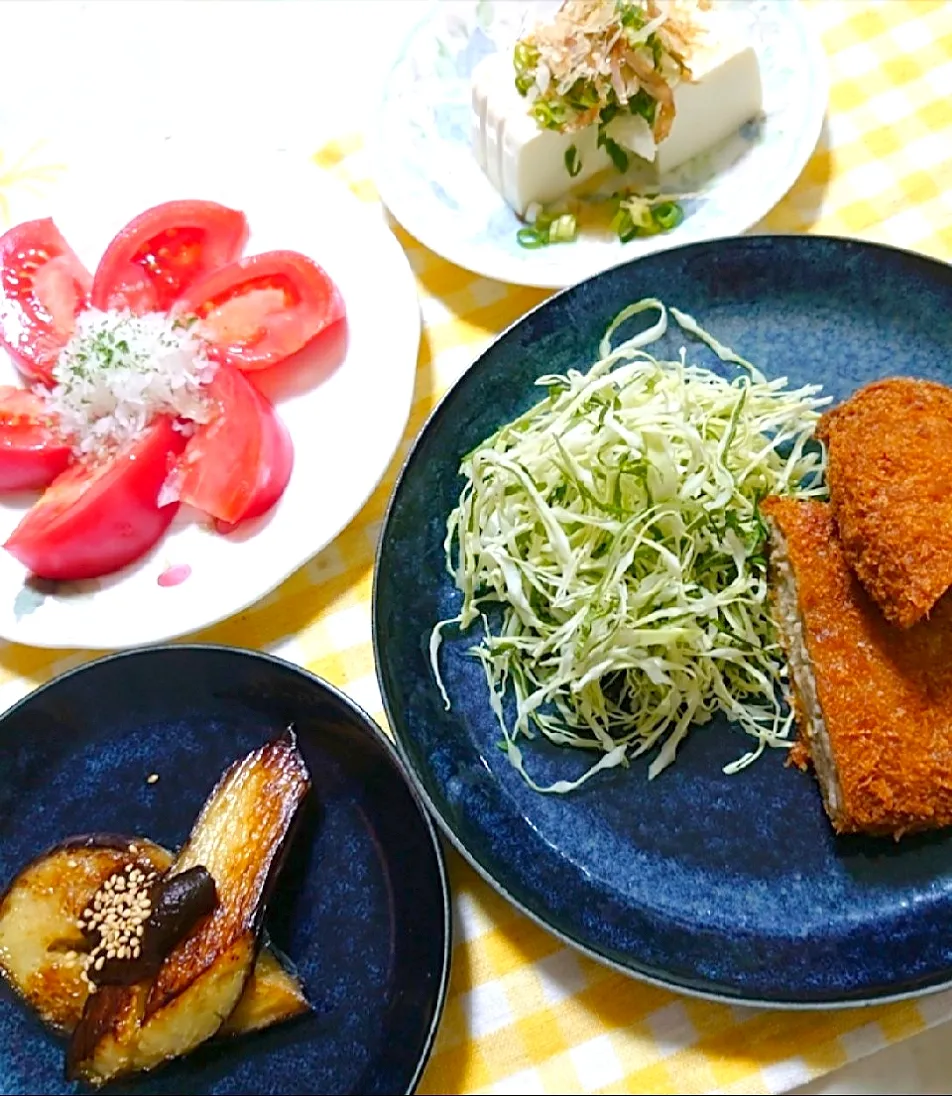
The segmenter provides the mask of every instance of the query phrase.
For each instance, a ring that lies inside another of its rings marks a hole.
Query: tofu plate
[[[547,97],[534,97],[530,81],[545,82],[548,63],[531,53],[540,27],[551,26],[562,5],[556,2],[483,2],[456,0],[435,7],[411,34],[386,82],[372,147],[377,186],[392,215],[425,246],[471,271],[515,284],[561,288],[631,258],[683,243],[742,232],[765,215],[789,189],[814,150],[828,101],[826,65],[822,47],[801,5],[790,0],[681,0],[680,5],[702,29],[682,51],[654,16],[653,0],[573,0],[586,19],[594,9],[636,13],[632,62],[643,71],[635,92],[634,69],[618,66],[621,108],[613,118],[598,118],[563,133],[561,116],[546,114]],[[594,194],[610,197],[621,190],[665,202],[658,218],[636,203],[629,210],[572,211],[572,227],[549,211],[548,204],[579,196]],[[663,87],[643,65],[647,55],[671,47],[660,59]],[[603,87],[601,105],[618,106]],[[627,166],[619,180],[617,166],[623,157]]]

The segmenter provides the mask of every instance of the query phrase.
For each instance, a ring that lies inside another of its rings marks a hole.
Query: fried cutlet
[[[826,444],[828,455],[827,479],[836,521],[846,557],[862,583],[889,621],[905,629],[926,616],[952,583],[952,388],[928,381],[897,377],[871,383],[822,416],[816,434]]]
[[[952,597],[939,601],[929,619],[904,630],[889,625],[850,569],[828,503],[772,497],[761,505],[772,529],[770,563],[774,613],[788,660],[801,749],[805,747],[816,773],[825,806],[835,829],[841,833],[901,834],[952,824],[952,601]]]

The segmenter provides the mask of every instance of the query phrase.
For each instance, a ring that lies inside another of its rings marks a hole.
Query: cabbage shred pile
[[[447,708],[452,705],[439,674],[440,642],[445,628],[481,626],[482,637],[470,651],[482,663],[508,758],[536,791],[569,792],[595,774],[658,747],[648,773],[652,778],[670,764],[690,728],[722,712],[757,741],[725,771],[738,771],[770,746],[786,746],[793,719],[783,699],[783,662],[769,617],[764,528],[757,503],[768,494],[824,495],[822,450],[810,443],[821,400],[818,385],[791,390],[784,378],[770,380],[699,327],[691,317],[652,298],[627,307],[612,323],[600,346],[601,358],[590,370],[538,378],[549,395],[467,455],[460,469],[466,485],[448,521],[445,545],[448,568],[463,597],[459,615],[435,625],[430,642],[431,662]],[[599,755],[579,778],[541,786],[526,771],[520,741],[541,734],[554,743]],[[666,332],[669,314],[687,332],[703,341],[738,372],[733,380],[680,360],[658,360],[645,349]],[[615,346],[612,340],[620,326],[645,311],[658,314],[651,328]]]

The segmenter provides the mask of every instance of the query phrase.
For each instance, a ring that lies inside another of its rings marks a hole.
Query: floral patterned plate
[[[570,285],[634,257],[686,243],[742,233],[763,217],[793,185],[816,146],[828,102],[828,82],[824,52],[798,0],[719,0],[746,27],[758,53],[764,92],[764,114],[708,153],[699,156],[662,180],[663,190],[689,195],[682,224],[670,233],[623,244],[607,236],[581,236],[575,243],[527,251],[516,242],[520,222],[481,170],[470,149],[471,73],[483,56],[510,47],[524,21],[552,9],[554,0],[441,0],[412,32],[387,79],[374,142],[376,179],[381,196],[395,219],[430,249],[473,272],[512,283],[554,288]]]
[[[168,533],[144,559],[104,579],[56,584],[34,580],[14,558],[0,549],[0,638],[41,647],[119,648],[155,642],[190,633],[231,615],[263,597],[330,542],[359,511],[385,473],[402,437],[411,404],[420,331],[417,291],[407,260],[392,234],[346,190],[297,153],[236,151],[169,138],[125,144],[122,158],[83,157],[76,149],[63,156],[58,172],[20,165],[32,192],[21,200],[20,189],[8,189],[0,223],[50,215],[90,270],[114,234],[128,220],[151,205],[174,198],[209,198],[245,211],[251,231],[246,254],[280,248],[296,249],[319,261],[338,284],[347,305],[347,323],[302,353],[292,367],[279,365],[260,377],[261,387],[275,400],[295,446],[295,462],[289,486],[274,510],[224,536],[199,514],[183,506]],[[0,542],[5,539],[36,495],[0,497]],[[0,350],[0,384],[19,383],[13,365]]]

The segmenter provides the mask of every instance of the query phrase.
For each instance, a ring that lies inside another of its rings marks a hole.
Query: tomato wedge
[[[71,454],[71,447],[67,439],[57,431],[43,400],[31,391],[8,386],[0,386],[0,490],[6,491],[45,488],[67,467]]]
[[[289,434],[271,404],[241,373],[226,365],[220,365],[207,390],[216,407],[216,413],[209,422],[198,426],[169,481],[169,486],[185,502],[208,514],[227,527],[263,514],[275,504],[286,488],[293,467],[293,447]]]
[[[166,311],[194,283],[240,255],[248,238],[248,225],[244,214],[214,202],[197,200],[177,200],[155,206],[134,219],[120,231],[107,248],[96,270],[92,288],[92,305],[100,309],[127,309],[137,314],[153,311]]]
[[[208,356],[247,371],[268,368],[301,349],[324,330],[345,316],[344,302],[335,284],[320,266],[305,256],[291,251],[275,251],[241,259],[212,273],[185,292],[175,306],[175,313],[195,315],[200,321],[200,331],[209,343]]]
[[[60,351],[73,332],[76,317],[87,305],[92,278],[50,218],[22,223],[0,236],[0,343],[9,353],[20,372],[29,380],[52,384],[52,370]]]
[[[143,555],[162,536],[178,509],[176,504],[158,506],[158,495],[167,475],[171,457],[182,452],[186,439],[164,415],[110,458],[92,463],[77,463],[62,473],[33,505],[3,546],[35,575],[52,580],[75,580],[95,577],[115,571]]]

